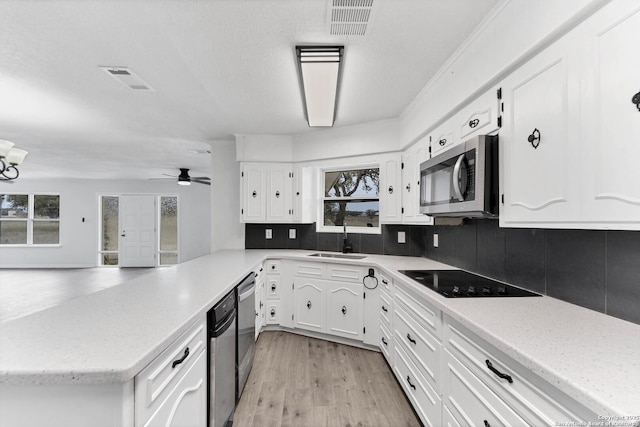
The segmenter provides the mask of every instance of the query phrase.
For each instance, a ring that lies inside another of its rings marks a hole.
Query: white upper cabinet
[[[241,218],[243,222],[271,222],[280,223],[293,221],[294,200],[293,195],[293,171],[291,163],[262,163],[244,162],[241,166]]]
[[[501,170],[500,177],[504,201],[500,215],[500,225],[507,226],[575,220],[579,205],[579,198],[574,183],[578,180],[574,147],[579,136],[579,122],[576,115],[579,104],[578,86],[570,77],[576,73],[575,60],[569,39],[565,37],[525,64],[504,81],[503,90],[504,113],[499,145]]]
[[[430,147],[430,153],[423,161],[431,157],[431,158],[447,150],[455,145],[459,142],[459,138],[454,134],[455,124],[455,118],[450,118],[442,124],[435,128],[428,136],[428,144]]]
[[[408,223],[433,224],[433,218],[419,213],[420,193],[420,164],[429,158],[429,152],[428,137],[425,137],[408,149],[402,153],[402,201],[403,223]]]
[[[585,206],[589,221],[597,221],[604,228],[640,229],[640,190],[638,174],[638,159],[640,155],[640,63],[638,32],[640,28],[640,6],[637,1],[615,1],[586,23],[587,42],[584,65],[587,92],[582,103],[585,112],[583,145],[587,148],[586,164],[590,166],[585,176],[586,197]]]
[[[392,155],[380,164],[380,174],[381,180],[379,193],[380,201],[380,219],[381,223],[396,223],[402,221],[402,215],[401,211],[402,205],[402,192],[401,187],[402,183],[401,164],[401,157],[400,152]]]

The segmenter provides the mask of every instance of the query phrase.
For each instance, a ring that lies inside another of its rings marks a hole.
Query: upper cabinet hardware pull
[[[311,309],[312,303],[311,305],[311,301],[308,301],[307,304],[306,303],[308,309]]]
[[[632,98],[632,103],[635,104],[639,112],[640,110],[640,92],[637,92]]]
[[[528,137],[528,141],[532,146],[535,149],[537,149],[539,145],[541,140],[541,136],[540,132],[536,127],[533,132]]]
[[[495,374],[499,377],[503,379],[506,379],[509,383],[513,383],[513,379],[510,375],[504,374],[495,369],[490,361],[487,358],[486,363],[487,367]]]
[[[271,291],[274,292],[276,291],[276,285],[275,283],[271,285]]]
[[[469,127],[472,128],[472,129],[477,127],[480,121],[477,118],[470,121],[469,122]]]
[[[406,187],[407,191],[411,192],[410,191],[411,189],[411,185],[409,182]]]
[[[407,376],[407,381],[409,385],[409,386],[413,388],[413,390],[417,390],[416,389],[415,385],[412,384],[410,380],[410,378],[411,377]]]
[[[384,305],[381,307],[384,312],[388,312],[388,310]]]
[[[486,427],[490,427],[490,425],[488,421],[486,420],[484,420],[484,426]]]
[[[275,265],[271,265],[272,270],[273,270],[277,267]]]
[[[189,353],[189,349],[187,346],[186,348],[182,357],[182,358],[179,359],[172,362],[172,369],[176,367],[178,365],[184,362],[184,360],[188,357]]]
[[[346,316],[347,310],[346,306],[343,306],[341,310],[344,316],[345,314]]]
[[[447,139],[445,138],[441,139],[440,138],[439,142],[438,142],[440,146],[442,146],[446,145],[447,141]]]
[[[388,344],[384,336],[383,338],[382,336],[381,340],[384,345],[387,346]]]
[[[407,339],[415,345],[416,344],[416,340],[415,340],[411,337],[409,333],[407,333]]]
[[[257,192],[254,190],[252,193],[252,197],[255,198],[257,197]]]
[[[281,197],[280,196],[280,192],[278,191],[276,191],[275,196],[277,198]]]
[[[393,186],[389,186],[388,190],[389,194],[393,194],[394,188],[393,190]]]

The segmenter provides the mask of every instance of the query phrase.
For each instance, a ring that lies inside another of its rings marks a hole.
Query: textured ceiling
[[[209,156],[188,151],[209,149],[210,142],[237,134],[294,134],[312,132],[305,123],[294,58],[295,44],[345,44],[345,62],[336,127],[397,117],[459,45],[467,37],[498,0],[374,0],[371,18],[365,36],[330,36],[327,20],[328,0],[114,0],[68,1],[3,0],[0,4],[0,139],[8,139],[30,152],[21,170],[22,177],[150,178],[177,172],[177,167],[190,167],[194,175],[206,174],[210,167]],[[151,86],[155,91],[133,91],[110,77],[99,66],[127,66]]]

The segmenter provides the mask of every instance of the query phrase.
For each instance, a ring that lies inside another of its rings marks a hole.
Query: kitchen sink
[[[357,260],[366,258],[368,256],[362,255],[343,254],[333,253],[315,253],[308,255],[311,256],[316,257],[331,258],[352,259],[357,259]]]

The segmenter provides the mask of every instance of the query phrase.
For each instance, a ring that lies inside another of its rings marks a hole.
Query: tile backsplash
[[[381,235],[371,235],[350,233],[349,240],[355,252],[391,255],[422,256],[541,293],[636,323],[640,324],[640,232],[620,231],[500,228],[497,220],[470,220],[458,226],[383,225]],[[302,249],[332,251],[342,251],[342,233],[316,233],[316,224],[246,224],[246,249]],[[397,234],[401,231],[405,232],[406,244],[398,243]],[[290,228],[296,229],[296,239],[288,239]],[[273,239],[265,239],[266,228],[272,229]],[[434,247],[434,234],[438,234],[438,248]]]

